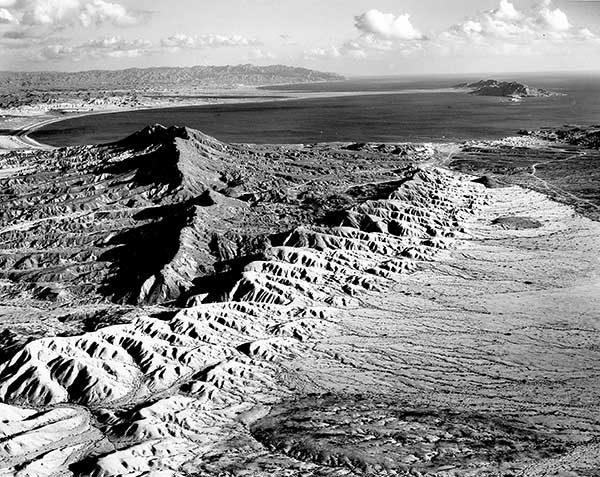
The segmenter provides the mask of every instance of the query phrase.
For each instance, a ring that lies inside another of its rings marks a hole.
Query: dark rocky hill
[[[483,96],[493,96],[518,98],[529,97],[547,97],[560,95],[557,93],[543,89],[535,88],[515,81],[509,82],[490,79],[491,80],[483,80],[472,83],[462,83],[456,86],[462,88],[471,89],[471,94]]]
[[[364,151],[319,147],[230,145],[190,128],[153,125],[113,144],[65,148],[31,154],[16,152],[1,157],[0,168],[7,171],[0,179],[0,242],[5,250],[13,250],[0,256],[0,279],[10,280],[12,291],[0,290],[0,297],[27,293],[36,299],[48,296],[52,301],[78,303],[109,300],[121,304],[155,304],[175,300],[192,287],[194,280],[215,273],[215,268],[246,254],[261,253],[265,236],[291,230],[299,225],[308,225],[341,206],[348,205],[360,199],[345,192],[354,181],[395,180],[398,163],[419,159],[419,149],[399,158],[400,145],[387,154],[368,148]]]

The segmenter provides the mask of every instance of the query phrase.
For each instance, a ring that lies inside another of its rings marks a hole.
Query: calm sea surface
[[[600,74],[573,75],[518,75],[512,79],[567,94],[559,97],[528,99],[515,104],[500,98],[475,96],[457,92],[436,92],[442,88],[448,88],[463,81],[482,79],[453,77],[401,78],[364,78],[331,83],[270,87],[265,93],[296,91],[307,93],[329,93],[352,92],[353,96],[278,101],[274,102],[184,107],[94,115],[71,119],[49,125],[35,132],[32,137],[41,142],[58,146],[111,142],[122,138],[150,124],[183,125],[200,130],[228,142],[277,143],[303,143],[341,141],[438,141],[496,138],[515,134],[518,130],[569,124],[600,124]]]

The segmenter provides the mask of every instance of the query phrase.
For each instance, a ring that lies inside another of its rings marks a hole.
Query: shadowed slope
[[[46,154],[36,170],[4,180],[4,189],[13,193],[4,195],[3,223],[0,234],[5,251],[0,260],[3,276],[11,281],[36,284],[56,291],[57,296],[84,295],[91,299],[94,292],[121,302],[156,303],[178,297],[179,289],[185,289],[192,276],[209,270],[212,260],[209,253],[188,254],[193,249],[205,251],[214,230],[207,230],[212,213],[214,222],[224,219],[224,208],[207,205],[208,192],[229,187],[225,175],[232,161],[226,152],[226,146],[205,135],[182,128],[155,126],[145,129],[114,145],[106,146],[74,148]],[[170,276],[172,260],[186,261],[187,272],[180,272],[177,278]],[[244,207],[231,201],[226,208]],[[197,210],[206,206],[209,210]]]

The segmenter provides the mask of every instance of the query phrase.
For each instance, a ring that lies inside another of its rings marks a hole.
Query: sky
[[[131,67],[242,64],[285,64],[341,73],[350,76],[500,72],[600,70],[600,0],[124,0],[0,0],[0,70],[58,70],[115,69]]]

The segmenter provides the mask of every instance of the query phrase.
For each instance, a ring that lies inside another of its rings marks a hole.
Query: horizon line
[[[37,73],[51,73],[74,74],[91,72],[108,71],[115,72],[120,71],[139,70],[162,69],[189,69],[201,67],[212,68],[249,66],[262,68],[277,67],[296,68],[328,74],[334,74],[350,78],[373,78],[396,77],[413,77],[436,76],[484,75],[495,74],[495,75],[514,74],[600,74],[600,68],[596,69],[579,69],[573,68],[564,70],[550,69],[546,70],[542,69],[538,70],[517,70],[462,72],[450,71],[412,73],[372,74],[351,74],[328,70],[329,71],[302,66],[279,63],[264,65],[260,65],[252,63],[238,63],[236,64],[225,64],[221,65],[209,64],[198,64],[187,66],[173,66],[161,65],[142,67],[108,68],[97,68],[77,70],[72,71],[43,69],[37,70],[12,70],[4,69],[0,70],[0,74]],[[600,0],[593,0],[600,2]]]

